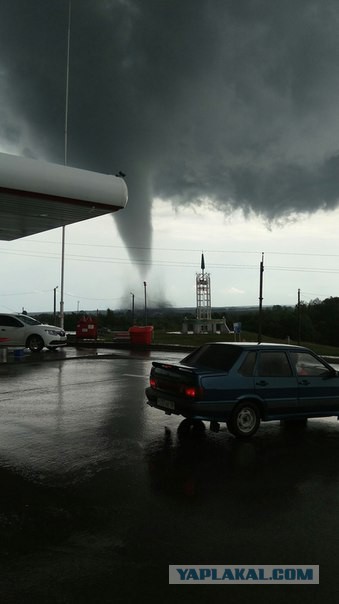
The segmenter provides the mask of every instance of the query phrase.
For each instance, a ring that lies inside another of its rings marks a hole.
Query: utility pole
[[[300,345],[301,337],[301,314],[300,293],[300,289],[298,289],[298,302],[297,306],[298,314],[298,345]]]
[[[262,259],[260,265],[260,276],[259,297],[259,311],[258,332],[258,344],[260,344],[262,340],[262,313],[263,291],[263,284],[264,262],[264,254],[262,251]]]

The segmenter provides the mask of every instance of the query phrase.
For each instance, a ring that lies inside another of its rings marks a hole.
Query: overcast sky
[[[337,241],[339,186],[339,4],[334,0],[286,0],[282,2],[267,0],[72,0],[68,141],[68,165],[115,174],[119,169],[125,173],[130,198],[126,209],[116,214],[66,228],[65,310],[129,306],[132,292],[142,306],[145,280],[150,303],[169,302],[176,306],[195,306],[195,273],[199,270],[201,251],[205,253],[206,270],[211,273],[212,302],[215,307],[258,304],[259,266],[264,251],[264,304],[294,304],[300,287],[303,300],[339,295],[337,284],[339,248]],[[0,151],[64,163],[64,130],[68,0],[2,0],[0,7]],[[13,242],[0,242],[0,311],[49,309],[53,303],[53,288],[60,285],[60,229]]]

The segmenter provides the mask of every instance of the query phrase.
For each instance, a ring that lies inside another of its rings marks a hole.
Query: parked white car
[[[59,327],[43,324],[34,318],[24,314],[0,314],[0,346],[21,346],[29,349],[33,352],[39,352],[45,347],[52,349],[67,345],[67,337],[65,331]]]

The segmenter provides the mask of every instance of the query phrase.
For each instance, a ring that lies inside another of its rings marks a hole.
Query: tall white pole
[[[67,48],[67,54],[66,75],[65,98],[65,120],[64,143],[64,162],[67,166],[68,156],[68,120],[69,98],[69,82],[70,60],[70,47],[71,25],[71,0],[69,0],[68,23]]]
[[[67,165],[68,159],[68,118],[69,96],[69,76],[70,54],[70,44],[71,22],[71,0],[69,0],[68,21],[67,50],[66,75],[65,100],[65,118],[64,141],[64,164]],[[60,301],[60,326],[64,329],[64,275],[65,253],[65,226],[62,226],[62,240],[61,263],[61,278]]]
[[[60,300],[60,326],[63,330],[64,326],[64,271],[65,249],[65,226],[62,226],[62,239],[61,262],[61,277]]]

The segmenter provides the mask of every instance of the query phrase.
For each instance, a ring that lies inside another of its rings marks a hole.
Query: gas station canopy
[[[126,183],[121,177],[98,173],[70,167],[17,156],[0,153],[0,240],[12,240],[91,218],[118,211],[126,206],[128,195]]]

